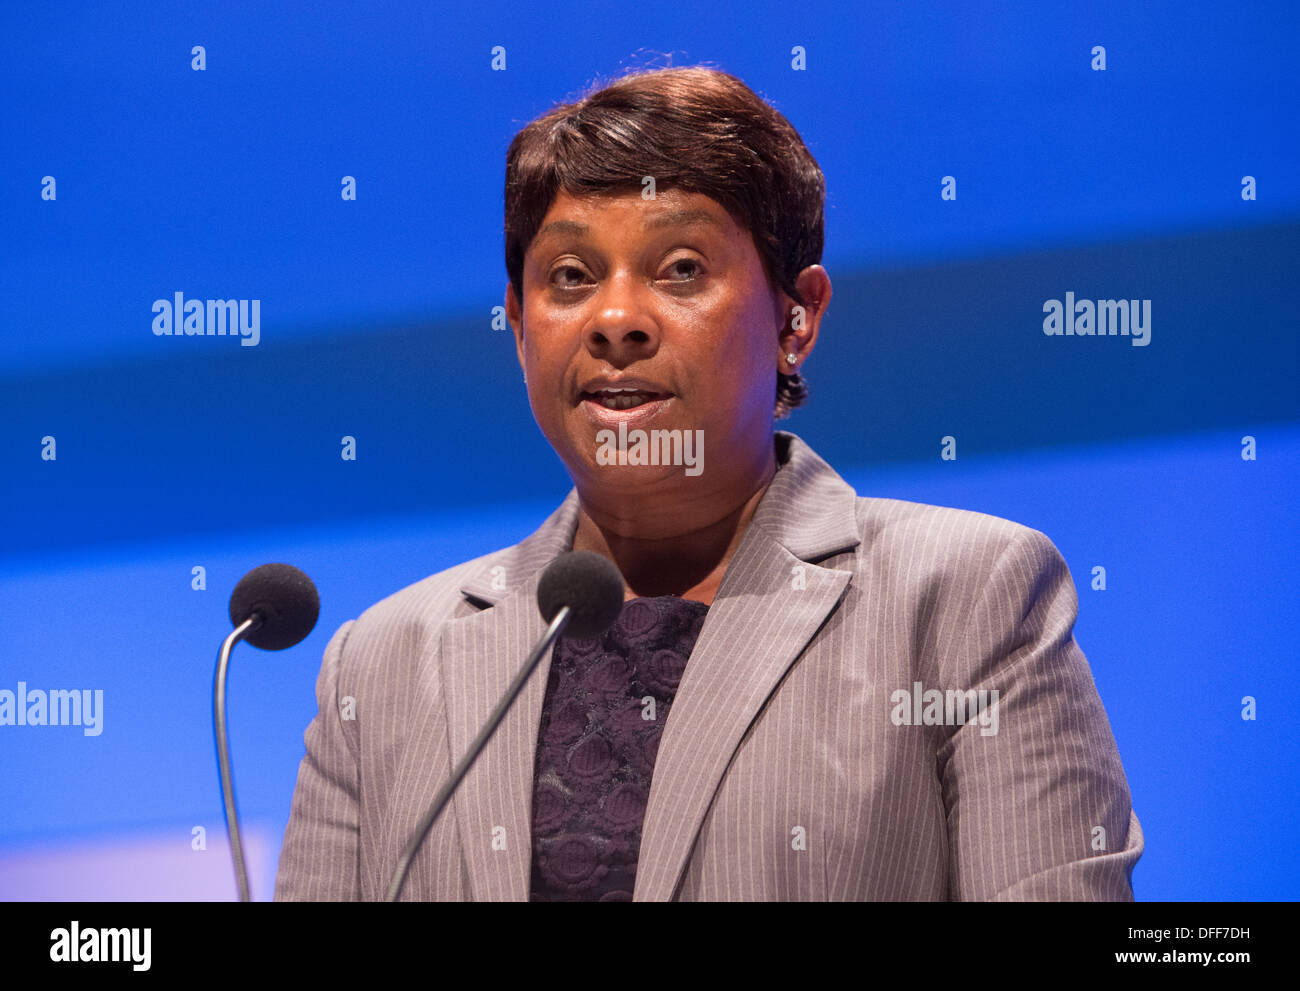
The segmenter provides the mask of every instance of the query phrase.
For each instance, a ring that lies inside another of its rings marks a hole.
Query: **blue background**
[[[1295,899],[1300,892],[1295,738],[1283,716],[1294,695],[1300,446],[1300,183],[1296,167],[1297,15],[1295,5],[1102,4],[1084,12],[1031,4],[724,4],[685,9],[574,3],[524,10],[491,0],[471,5],[218,5],[206,12],[165,4],[6,5],[0,13],[0,519],[0,687],[103,689],[104,733],[86,738],[77,727],[0,727],[0,898],[231,898],[211,726],[211,675],[232,585],[257,563],[285,559],[310,573],[322,592],[322,618],[307,641],[282,654],[236,651],[229,699],[236,779],[252,852],[254,896],[268,900],[325,642],[338,625],[409,582],[527,536],[568,492],[569,478],[531,419],[510,334],[489,327],[505,291],[501,194],[506,146],[528,120],[629,67],[708,64],[739,76],[792,121],[827,175],[826,256],[835,294],[808,370],[812,400],[786,422],[862,493],[981,510],[1043,530],[1064,554],[1080,592],[1079,639],[1110,717],[1148,847],[1133,876],[1138,899]],[[1152,299],[1152,340],[1044,336],[1042,303],[1075,297]],[[261,343],[152,334],[154,299],[261,299]],[[958,461],[939,460],[939,439],[957,437]],[[358,461],[339,459],[342,435],[358,438]],[[342,176],[357,177],[356,202],[339,198]],[[57,437],[58,461],[39,458],[44,435]],[[506,47],[507,71],[490,71],[492,46]],[[207,70],[191,70],[191,46],[206,46]],[[791,70],[792,46],[807,48],[807,71]],[[207,568],[207,591],[189,588],[194,565]],[[1257,438],[1258,461],[1241,459],[1243,436]],[[1091,69],[1093,45],[1106,46],[1106,71]],[[1241,199],[1244,175],[1257,179],[1258,200]],[[57,200],[40,198],[43,176],[57,179]],[[939,198],[946,175],[957,178],[957,200]],[[1095,565],[1107,568],[1107,590],[1090,588]],[[1241,719],[1245,695],[1257,698],[1258,719]],[[207,830],[207,850],[192,850],[193,829]]]

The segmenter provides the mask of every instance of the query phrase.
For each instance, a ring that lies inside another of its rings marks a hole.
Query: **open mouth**
[[[583,401],[591,401],[607,409],[614,410],[626,410],[638,407],[650,402],[669,398],[670,393],[654,392],[632,388],[606,388],[593,392],[581,392],[579,398]]]

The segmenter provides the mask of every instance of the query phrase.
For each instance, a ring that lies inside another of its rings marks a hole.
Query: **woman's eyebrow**
[[[656,213],[644,224],[645,230],[655,230],[667,227],[682,227],[697,223],[703,223],[714,226],[719,232],[726,233],[724,225],[711,212],[701,209],[683,209]],[[543,226],[536,235],[536,240],[551,234],[585,236],[591,229],[589,225],[570,220],[554,220]]]
[[[544,236],[554,234],[566,234],[580,236],[587,234],[591,228],[587,225],[568,220],[555,220],[544,225],[538,232],[534,239],[540,239]]]
[[[705,223],[713,226],[725,234],[725,227],[713,214],[705,209],[683,209],[659,213],[650,218],[645,224],[645,228],[650,230],[673,226],[674,227],[687,226],[697,223]]]

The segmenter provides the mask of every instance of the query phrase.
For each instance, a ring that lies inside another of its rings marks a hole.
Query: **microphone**
[[[575,639],[591,639],[604,633],[617,619],[622,610],[624,585],[623,578],[616,566],[607,557],[591,552],[567,552],[553,560],[541,576],[537,593],[539,611],[549,624],[565,606],[570,610],[565,627],[568,636]]]
[[[240,638],[263,650],[282,650],[297,644],[311,632],[319,616],[319,598],[316,587],[305,573],[287,564],[269,562],[247,573],[234,588],[229,604],[229,616],[235,628],[225,639],[219,653],[214,684],[214,715],[219,769],[227,829],[241,901],[251,901],[235,802],[228,745],[225,708],[226,677],[231,651]]]
[[[570,551],[554,559],[541,575],[537,595],[539,610],[549,626],[469,748],[439,791],[402,852],[386,899],[391,902],[398,899],[414,856],[454,792],[502,721],[540,660],[564,630],[577,639],[593,639],[609,628],[619,616],[624,602],[624,581],[618,569],[608,558],[592,552]]]
[[[305,573],[287,564],[269,563],[258,567],[247,573],[233,589],[229,605],[229,614],[232,625],[237,626],[257,614],[259,620],[244,639],[253,646],[267,650],[281,650],[297,644],[311,632],[319,616],[319,597],[315,585]]]

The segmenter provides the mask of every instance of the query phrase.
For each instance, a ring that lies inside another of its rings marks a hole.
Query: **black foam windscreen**
[[[251,570],[237,584],[231,595],[229,611],[232,624],[238,626],[256,612],[261,615],[263,621],[243,638],[252,645],[267,650],[281,650],[297,644],[311,632],[319,616],[319,597],[315,585],[307,575],[295,567],[281,563],[268,563]]]
[[[589,639],[600,635],[613,624],[621,612],[624,600],[624,584],[622,576],[615,564],[606,557],[592,552],[579,551],[562,554],[550,563],[541,576],[537,594],[539,610],[549,624],[564,605],[569,606],[572,614],[563,635],[578,639]]]

